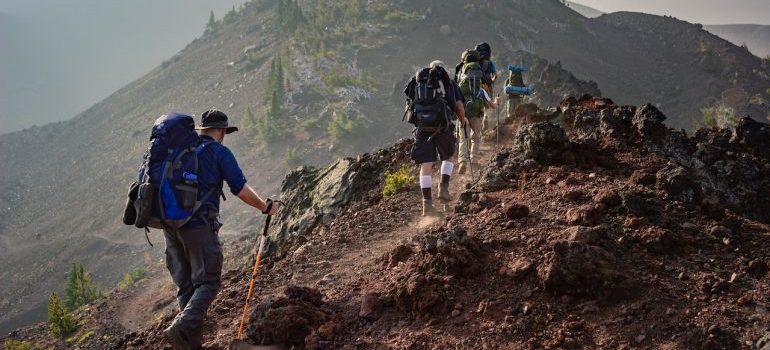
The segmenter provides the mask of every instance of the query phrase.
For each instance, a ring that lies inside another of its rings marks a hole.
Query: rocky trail
[[[383,199],[381,175],[408,162],[409,139],[379,151],[339,161],[324,169],[299,168],[285,178],[282,195],[289,205],[275,221],[267,260],[259,274],[246,336],[255,349],[767,349],[770,343],[770,289],[767,252],[770,248],[770,215],[767,195],[770,191],[770,127],[744,118],[733,130],[705,129],[690,137],[661,125],[665,117],[654,106],[617,106],[610,100],[586,96],[580,99],[565,99],[557,113],[542,111],[527,112],[530,122],[550,113],[561,124],[505,122],[503,147],[495,153],[488,135],[483,154],[488,159],[478,182],[466,189],[464,181],[452,181],[456,201],[444,217],[426,221],[420,217],[419,191],[415,188]],[[205,321],[204,349],[227,349],[237,329],[252,265],[248,263],[224,274],[223,286]],[[132,333],[114,324],[79,345],[84,349],[171,349],[160,336],[175,312],[172,301],[149,326]],[[253,262],[252,236],[226,243],[231,250]],[[82,314],[110,314],[107,301]],[[168,299],[158,294],[156,306]]]

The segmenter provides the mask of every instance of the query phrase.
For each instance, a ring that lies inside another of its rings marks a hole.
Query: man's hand
[[[268,207],[263,213],[271,216],[277,214],[281,207],[281,203],[277,201],[273,201],[269,199],[267,200]]]

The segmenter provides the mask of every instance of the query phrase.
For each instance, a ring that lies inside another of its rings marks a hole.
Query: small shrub
[[[295,147],[289,147],[284,155],[284,161],[285,161],[287,165],[294,166],[301,164],[302,160],[302,159],[299,153]]]
[[[407,190],[412,187],[415,181],[415,177],[409,173],[409,169],[406,165],[402,165],[398,171],[394,172],[385,172],[385,184],[383,190],[383,196],[388,197],[397,193]]]
[[[82,344],[95,335],[95,332],[93,331],[89,331],[85,333],[78,338],[76,344],[80,345],[81,344]]]
[[[404,11],[398,10],[394,10],[388,13],[383,17],[386,21],[398,23],[398,22],[402,22],[419,19],[419,15],[415,12],[408,13]]]
[[[25,341],[18,341],[11,338],[7,338],[4,343],[4,349],[7,350],[30,350],[31,346],[29,342]]]
[[[709,107],[701,107],[702,119],[703,124],[707,127],[719,127],[721,128],[732,127],[736,125],[739,119],[735,115],[733,109],[720,104]]]
[[[145,278],[147,274],[147,269],[144,267],[138,267],[126,273],[123,277],[118,284],[118,289],[124,290],[132,286],[137,282]]]
[[[340,139],[347,137],[361,135],[365,132],[366,120],[360,116],[350,117],[345,113],[340,113],[334,112],[333,117],[327,128],[329,135],[335,138]]]
[[[77,329],[77,324],[75,320],[64,307],[58,295],[53,291],[49,299],[48,310],[48,327],[50,332],[55,336],[62,337],[72,332]]]

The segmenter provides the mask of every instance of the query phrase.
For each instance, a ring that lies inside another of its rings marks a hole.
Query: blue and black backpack
[[[195,130],[194,119],[190,116],[179,113],[172,113],[159,117],[153,125],[149,146],[143,157],[143,162],[140,168],[137,181],[131,185],[124,220],[125,224],[147,229],[148,227],[160,229],[173,229],[180,228],[194,216],[203,202],[217,191],[213,188],[199,198],[198,169],[198,158],[212,141],[203,141]]]

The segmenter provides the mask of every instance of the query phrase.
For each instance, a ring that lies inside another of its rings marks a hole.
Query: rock
[[[529,216],[529,208],[525,205],[515,203],[511,203],[504,206],[503,212],[508,219],[513,220],[523,218]]]
[[[327,341],[333,340],[338,333],[342,330],[342,326],[338,323],[333,321],[329,321],[321,325],[317,330],[317,334],[323,339]]]
[[[762,350],[770,350],[770,331],[767,331],[756,343],[756,348]]]
[[[546,122],[541,122],[521,128],[515,137],[513,149],[514,153],[520,155],[524,158],[530,158],[535,160],[540,164],[547,164],[560,162],[565,149],[569,147],[569,141],[564,130],[559,126]]]
[[[359,317],[367,319],[371,319],[375,317],[379,310],[381,306],[381,302],[378,293],[374,292],[368,292],[363,295],[361,302],[361,306],[359,314]]]
[[[732,230],[726,227],[718,225],[715,226],[711,228],[710,227],[709,233],[714,236],[717,237],[727,237],[732,236]]]
[[[693,175],[689,174],[684,167],[675,167],[667,166],[660,170],[656,175],[656,187],[661,190],[667,193],[669,197],[686,204],[692,204],[700,199],[702,190],[699,184],[693,180]]]
[[[571,191],[567,191],[564,195],[564,199],[571,202],[575,202],[579,201],[583,198],[585,197],[585,192],[581,190],[569,190]]]
[[[518,258],[508,263],[505,267],[503,267],[504,274],[514,279],[520,279],[524,277],[532,270],[533,266],[532,262],[525,258]]]
[[[629,214],[640,217],[644,217],[658,215],[659,211],[656,206],[646,193],[633,191],[628,191],[621,194],[623,206]]]
[[[573,226],[564,230],[562,236],[566,238],[569,241],[574,241],[581,242],[593,245],[597,245],[599,243],[604,239],[606,235],[603,229],[590,227],[580,226]]]
[[[546,290],[557,295],[566,295],[593,297],[605,294],[619,296],[623,293],[616,293],[626,289],[627,275],[619,270],[620,265],[612,254],[601,248],[581,242],[565,241],[557,241],[553,247],[553,254],[549,258],[546,265],[537,272]]]
[[[601,219],[601,213],[599,209],[593,206],[584,206],[577,208],[572,208],[567,211],[565,218],[568,223],[572,225],[593,226],[597,225]]]
[[[647,250],[654,253],[671,253],[680,251],[681,245],[679,237],[671,231],[660,227],[653,226],[639,232],[638,235],[639,240],[642,245]]]
[[[655,175],[650,173],[639,171],[635,171],[630,178],[630,181],[633,183],[645,186],[653,185],[656,181]]]
[[[650,104],[647,104],[638,108],[632,119],[632,123],[640,136],[654,140],[659,139],[665,135],[667,128],[663,123],[667,117],[654,106]]]
[[[619,194],[615,190],[609,189],[602,189],[595,195],[593,199],[596,203],[608,206],[609,207],[614,207],[618,206],[622,204],[622,199]]]
[[[768,264],[762,260],[756,259],[749,262],[746,272],[752,276],[758,279],[765,277],[768,273]]]
[[[450,25],[446,24],[439,26],[440,33],[445,36],[449,36],[453,33],[452,32]]]
[[[400,263],[407,260],[413,253],[412,247],[402,244],[401,244],[392,249],[388,254],[386,261],[387,265],[386,266],[387,268],[391,268],[396,266]]]

